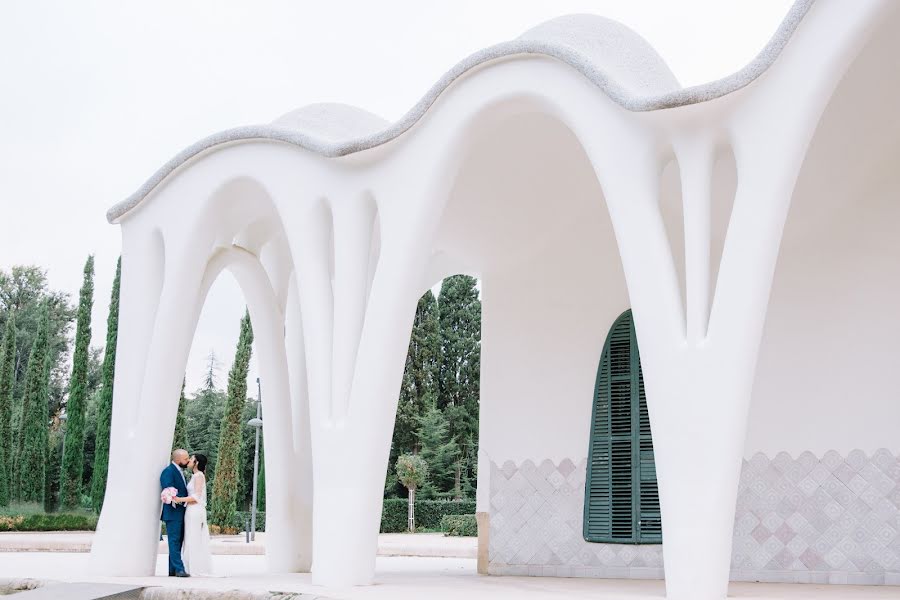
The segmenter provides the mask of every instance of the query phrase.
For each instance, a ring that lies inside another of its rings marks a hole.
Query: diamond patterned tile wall
[[[900,584],[900,458],[883,448],[869,456],[857,449],[844,457],[832,450],[820,458],[808,451],[795,458],[783,452],[770,459],[760,452],[743,463],[736,507],[731,578],[738,581],[885,584]],[[587,543],[581,538],[586,462],[565,459],[558,464],[546,459],[538,465],[529,460],[517,465],[509,460],[501,465],[491,462],[489,573],[500,575],[543,575],[573,577],[663,578],[662,545],[641,546]]]

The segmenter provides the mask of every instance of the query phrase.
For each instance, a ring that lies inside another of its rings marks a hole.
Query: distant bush
[[[454,501],[450,500],[418,500],[415,504],[416,530],[421,529],[439,530],[441,526],[441,519],[446,515],[458,515],[475,514],[475,500]],[[381,528],[381,533],[399,533],[407,531],[407,517],[408,505],[406,499],[398,498],[388,498],[383,501]]]
[[[245,532],[247,528],[247,524],[250,520],[251,511],[237,511],[234,515],[230,525],[225,527],[209,524],[209,530],[211,535],[237,535]],[[258,511],[256,518],[256,532],[265,532],[266,514],[264,511]]]
[[[478,535],[477,528],[476,514],[465,514],[463,515],[445,515],[441,520],[440,526],[442,531],[448,536],[463,536],[474,537]]]
[[[39,514],[0,516],[0,531],[94,531],[97,523],[97,517],[92,515],[70,514],[65,513]]]
[[[234,521],[234,525],[238,528],[239,532],[246,531],[246,526],[251,517],[251,511],[239,511],[235,513]],[[266,519],[266,515],[265,511],[258,511],[256,517],[256,528],[257,532],[265,531]]]

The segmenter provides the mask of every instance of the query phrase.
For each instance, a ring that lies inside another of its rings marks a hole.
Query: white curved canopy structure
[[[107,216],[123,233],[121,308],[108,488],[92,554],[105,573],[132,575],[153,573],[159,503],[154,474],[168,457],[185,360],[207,289],[224,268],[234,273],[246,297],[255,330],[264,390],[266,473],[283,473],[267,485],[267,555],[275,571],[310,571],[316,583],[335,586],[372,583],[383,488],[401,376],[417,299],[434,283],[455,272],[478,274],[483,286],[482,400],[478,498],[481,570],[500,573],[551,565],[563,574],[626,576],[665,575],[668,598],[706,600],[725,598],[729,577],[793,571],[849,573],[900,573],[900,536],[872,547],[868,563],[834,563],[816,548],[821,565],[813,569],[812,544],[785,558],[801,526],[763,561],[743,550],[742,491],[758,465],[745,457],[809,450],[824,466],[870,444],[873,469],[900,452],[890,431],[845,417],[840,435],[786,433],[776,440],[758,390],[784,390],[788,378],[779,349],[806,335],[789,327],[815,311],[791,309],[813,284],[812,269],[850,276],[851,266],[817,264],[815,241],[855,211],[847,196],[873,200],[900,190],[894,167],[900,154],[900,124],[897,117],[900,8],[893,0],[799,1],[759,57],[734,75],[699,87],[682,88],[652,46],[620,24],[594,16],[563,16],[465,59],[450,71],[396,124],[348,105],[311,105],[264,125],[232,129],[201,140],[175,157]],[[624,309],[632,308],[652,433],[664,545],[628,550],[655,573],[628,572],[617,547],[586,542],[579,535],[585,473],[592,388],[607,330]],[[561,508],[540,518],[555,529],[535,534],[529,519],[509,512],[507,483],[529,462],[531,471],[571,478]],[[890,252],[846,244],[843,254],[876,264]],[[881,523],[900,522],[900,498],[893,511],[873,499]],[[578,531],[544,552],[533,539],[558,536],[569,527]],[[767,508],[781,533],[793,512]],[[775,264],[797,270],[781,286]],[[766,322],[771,294],[778,325]],[[898,409],[874,404],[880,415],[896,415]],[[840,302],[836,293],[818,302]]]

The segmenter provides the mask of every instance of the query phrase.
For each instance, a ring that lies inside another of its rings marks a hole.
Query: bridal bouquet
[[[169,487],[162,490],[161,495],[161,501],[165,504],[172,504],[173,499],[177,496],[177,489],[173,487]]]

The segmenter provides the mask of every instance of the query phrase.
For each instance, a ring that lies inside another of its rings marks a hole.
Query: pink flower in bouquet
[[[173,487],[169,487],[162,490],[161,495],[161,501],[165,504],[172,504],[173,499],[177,496],[177,489]]]

